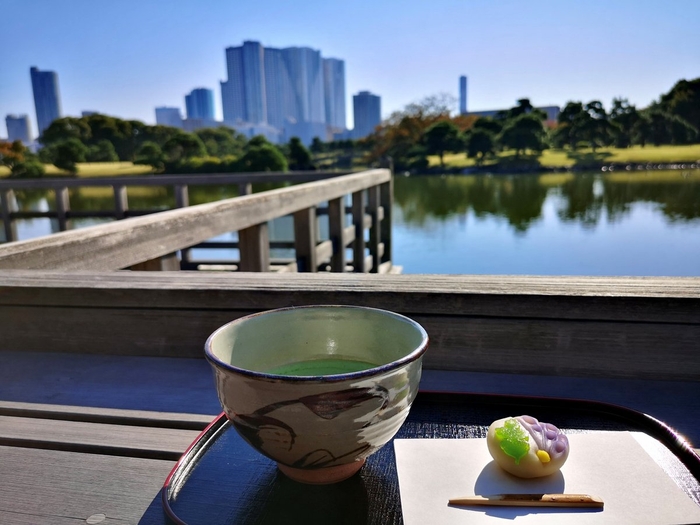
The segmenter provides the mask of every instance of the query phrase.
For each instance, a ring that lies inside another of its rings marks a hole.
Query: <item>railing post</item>
[[[239,231],[238,233],[239,243],[240,261],[239,270],[246,272],[269,272],[270,264],[269,234],[267,223],[261,223]]]
[[[371,273],[378,273],[382,255],[381,250],[381,231],[380,226],[381,222],[380,211],[380,193],[379,186],[368,187],[368,211],[371,218],[371,225],[369,233],[369,251],[372,258],[372,264]]]
[[[299,272],[316,272],[318,267],[316,253],[316,208],[313,206],[294,213],[295,251],[296,251],[297,267]]]
[[[345,212],[344,197],[328,200],[329,236],[333,246],[332,254],[330,264],[332,272],[345,272],[345,238],[344,234],[345,220]]]
[[[173,253],[132,265],[129,269],[133,271],[178,271],[181,269],[179,260],[177,257],[176,253]]]
[[[126,218],[126,213],[128,210],[128,202],[126,185],[114,185],[113,187],[115,203],[115,218],[119,220]]]
[[[353,258],[354,272],[361,273],[365,271],[365,265],[364,261],[365,257],[364,224],[364,200],[363,191],[359,191],[352,194],[352,218],[355,229],[355,239],[353,245]]]
[[[0,190],[0,217],[3,221],[5,237],[6,242],[11,242],[17,240],[17,230],[16,226],[10,214],[16,209],[16,199],[13,190],[9,189],[7,190]]]
[[[248,182],[246,183],[240,183],[238,184],[239,196],[243,196],[247,195],[252,194],[252,184]]]
[[[392,264],[392,219],[393,197],[393,176],[391,180],[380,185],[380,203],[383,210],[383,217],[380,225],[381,237],[384,247],[381,259],[381,263],[387,263]]]
[[[56,212],[58,227],[59,231],[65,231],[72,228],[72,224],[67,218],[67,214],[70,210],[69,192],[67,187],[64,187],[55,189]]]
[[[176,208],[183,208],[189,206],[189,199],[188,188],[187,184],[179,184],[174,186],[174,192],[175,202]],[[183,248],[180,250],[183,263],[190,263],[190,258],[191,252],[190,248]]]

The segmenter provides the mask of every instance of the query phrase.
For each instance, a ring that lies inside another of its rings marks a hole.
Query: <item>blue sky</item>
[[[274,47],[306,46],[321,50],[323,56],[345,59],[348,123],[352,127],[351,95],[366,89],[382,96],[382,116],[426,96],[445,92],[457,96],[459,74],[469,75],[468,107],[471,111],[511,107],[517,98],[528,97],[537,105],[565,104],[567,100],[602,100],[607,106],[614,96],[624,96],[643,107],[672,87],[679,78],[700,78],[700,0],[589,0],[585,2],[537,0],[356,0],[352,2],[272,0],[2,0],[3,27],[0,36],[0,136],[5,136],[4,115],[28,113],[35,133],[36,125],[29,73],[30,65],[58,73],[64,115],[79,115],[83,109],[155,123],[155,106],[184,106],[184,95],[197,86],[214,89],[217,114],[221,117],[220,80],[225,80],[224,48],[252,39]]]

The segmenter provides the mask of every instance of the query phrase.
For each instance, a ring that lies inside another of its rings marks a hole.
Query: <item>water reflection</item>
[[[403,222],[421,226],[429,220],[445,220],[453,216],[466,215],[471,209],[478,218],[492,216],[505,218],[516,232],[525,232],[542,217],[544,203],[549,196],[557,198],[558,216],[562,222],[579,222],[582,227],[592,229],[601,221],[605,209],[608,222],[616,222],[630,213],[632,204],[639,202],[653,203],[670,222],[690,221],[700,218],[700,171],[668,171],[598,174],[514,175],[484,176],[400,177],[395,180],[395,200],[402,210]]]

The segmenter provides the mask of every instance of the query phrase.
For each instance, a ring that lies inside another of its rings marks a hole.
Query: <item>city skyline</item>
[[[458,98],[456,78],[463,74],[469,75],[469,111],[511,107],[518,98],[529,97],[535,105],[563,105],[569,100],[601,100],[608,108],[613,97],[623,96],[642,108],[670,89],[681,78],[691,79],[700,76],[700,35],[690,30],[678,38],[678,29],[689,20],[700,18],[700,2],[684,1],[673,2],[618,0],[563,7],[550,0],[532,0],[525,9],[513,0],[491,4],[450,0],[437,0],[427,10],[421,2],[381,3],[359,2],[349,5],[312,1],[292,5],[272,0],[264,6],[249,2],[230,4],[211,0],[177,6],[158,0],[146,3],[128,0],[112,5],[74,0],[70,10],[47,0],[7,0],[3,13],[12,21],[0,36],[0,45],[13,51],[0,58],[0,114],[35,114],[27,69],[33,65],[60,73],[63,114],[77,116],[86,108],[123,118],[153,123],[155,106],[182,107],[182,98],[195,84],[215,89],[226,78],[224,48],[249,39],[274,48],[304,45],[323,50],[324,56],[342,57],[346,65],[346,107],[351,107],[351,95],[365,89],[382,95],[383,118],[419,99],[445,91]],[[221,108],[217,106],[216,120],[222,120]],[[353,128],[352,116],[348,114],[347,127]]]
[[[62,117],[61,104],[61,100],[58,82],[58,74],[54,71],[43,71],[34,66],[30,67],[30,74],[37,126],[37,132],[40,136],[46,128],[56,119]]]

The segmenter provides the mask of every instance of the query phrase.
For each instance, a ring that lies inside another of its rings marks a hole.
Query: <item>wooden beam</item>
[[[82,229],[59,233],[46,237],[0,246],[0,269],[19,268],[32,269],[115,270],[168,254],[232,230],[239,230],[311,207],[321,202],[340,197],[387,181],[391,174],[386,170],[371,170],[365,172],[312,182],[256,194],[183,208]]]
[[[700,381],[700,278],[621,278],[405,275],[239,273],[222,275],[183,272],[170,274],[127,272],[60,272],[0,271],[0,349],[13,350],[201,357],[203,340],[220,325],[243,315],[274,308],[312,304],[344,304],[369,306],[399,312],[420,322],[430,334],[431,344],[425,359],[426,368],[506,373],[667,379]]]
[[[332,243],[332,254],[330,263],[332,272],[345,272],[345,249],[346,243],[344,235],[345,225],[345,213],[344,198],[338,198],[329,200],[328,205],[329,229],[329,236]]]
[[[70,206],[69,191],[67,187],[60,188],[56,188],[55,191],[56,213],[59,231],[65,231],[72,228],[71,222],[67,218],[67,213],[70,212]]]
[[[381,258],[382,263],[392,262],[392,220],[393,198],[393,177],[390,180],[380,185],[380,197],[382,216],[380,228],[382,241],[384,244],[384,252]]]
[[[242,230],[238,231],[239,241],[240,261],[239,270],[245,272],[264,272],[269,271],[270,263],[270,255],[268,223],[261,223]]]
[[[380,197],[379,186],[375,186],[367,189],[368,197],[368,211],[372,222],[369,231],[369,251],[371,263],[371,267],[370,271],[373,273],[378,273],[381,257],[379,250],[381,242],[381,220],[379,215],[380,205]]]
[[[352,194],[352,217],[355,233],[353,244],[353,260],[354,272],[359,273],[364,272],[365,244],[364,233],[365,222],[364,205],[364,191],[357,191]]]
[[[138,263],[129,267],[130,270],[135,271],[176,271],[180,270],[180,263],[176,253],[172,253],[164,256]]]
[[[128,210],[128,203],[127,190],[126,185],[120,184],[118,185],[114,185],[113,188],[115,204],[115,217],[119,220],[124,219]]]
[[[316,251],[317,229],[317,220],[314,206],[300,210],[294,213],[294,232],[297,267],[299,272],[316,272],[318,267],[318,261]]]
[[[5,238],[5,242],[12,242],[17,240],[17,229],[11,215],[15,211],[16,205],[16,200],[13,190],[9,189],[0,189],[0,218],[3,222]]]

